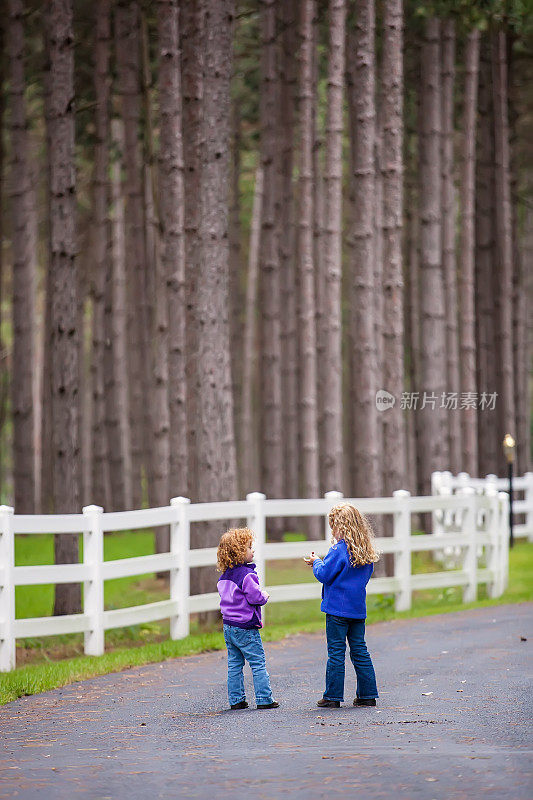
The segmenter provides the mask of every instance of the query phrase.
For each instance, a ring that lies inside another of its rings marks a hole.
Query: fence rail
[[[323,499],[267,500],[262,493],[250,493],[245,501],[191,504],[185,497],[173,498],[168,507],[125,512],[104,513],[103,508],[93,505],[85,507],[82,514],[33,516],[15,515],[12,508],[0,505],[0,672],[16,668],[16,638],[84,632],[84,652],[90,656],[104,653],[105,630],[169,618],[171,639],[188,636],[190,614],[219,608],[218,592],[190,596],[190,568],[216,564],[216,548],[190,549],[190,526],[192,522],[243,518],[256,534],[255,558],[261,583],[265,585],[265,562],[272,560],[300,558],[312,549],[324,554],[329,546],[328,512],[343,496],[337,492],[328,492]],[[461,585],[465,602],[475,600],[479,583],[487,583],[489,596],[500,596],[506,587],[508,568],[508,494],[491,484],[480,493],[470,486],[461,486],[455,493],[445,491],[430,497],[412,497],[404,490],[395,491],[392,497],[348,499],[364,513],[392,516],[393,537],[376,539],[381,552],[393,554],[394,576],[372,578],[368,586],[368,594],[394,593],[396,610],[411,608],[413,590]],[[15,619],[15,587],[35,584],[83,582],[83,614],[27,619]],[[83,534],[83,563],[15,567],[14,548],[15,535],[23,533]],[[139,606],[110,610],[104,608],[104,580],[168,570],[170,574],[170,599]],[[170,552],[108,561],[104,560],[104,532],[156,527],[160,525],[170,525]],[[324,539],[318,542],[266,542],[266,519],[274,517],[299,517],[317,515],[324,517]],[[441,551],[444,516],[447,520],[447,541],[461,550],[460,569],[426,574],[412,574],[411,553],[418,551]],[[320,598],[321,584],[313,583],[267,586],[271,603]],[[411,514],[429,512],[435,523],[432,533],[412,536]],[[481,554],[485,556],[485,563],[478,562]]]
[[[499,478],[493,474],[489,474],[484,478],[474,478],[464,471],[455,476],[449,471],[443,472],[433,472],[431,481],[432,495],[443,496],[453,496],[467,488],[473,489],[477,494],[486,495],[488,491],[502,491],[509,492],[509,478]],[[533,543],[533,472],[528,472],[522,476],[518,476],[513,479],[513,517],[515,521],[513,528],[514,539],[526,538]],[[445,533],[447,516],[440,519],[434,520],[434,525],[439,529],[435,532]]]

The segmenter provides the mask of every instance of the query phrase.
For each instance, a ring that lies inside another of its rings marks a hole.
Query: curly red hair
[[[241,528],[237,529],[231,529],[222,535],[217,551],[217,567],[218,571],[223,572],[227,569],[241,564],[246,563],[246,552],[248,548],[252,544],[254,536],[253,531],[247,528]]]

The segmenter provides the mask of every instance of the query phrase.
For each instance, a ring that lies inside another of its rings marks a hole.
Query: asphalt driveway
[[[521,604],[373,625],[367,630],[367,641],[375,663],[380,695],[377,708],[354,708],[351,704],[356,689],[351,664],[347,661],[346,702],[340,709],[318,709],[315,704],[324,689],[325,639],[322,634],[297,636],[265,646],[274,693],[283,705],[275,711],[238,711],[227,711],[224,651],[180,659],[96,678],[0,707],[0,798],[151,800],[157,798],[279,798],[287,794],[292,798],[360,797],[364,800],[418,798],[449,800],[453,798],[533,798],[532,674],[533,604]],[[248,700],[253,701],[250,676],[247,671]]]

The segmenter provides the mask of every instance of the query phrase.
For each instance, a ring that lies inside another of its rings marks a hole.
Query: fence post
[[[188,515],[188,508],[190,504],[190,498],[179,496],[171,499],[170,504],[176,511],[176,518],[170,527],[170,554],[177,556],[177,566],[170,570],[170,599],[178,602],[178,613],[170,618],[170,639],[182,639],[189,635],[190,627],[190,563],[189,559],[190,545],[190,523]]]
[[[265,564],[264,546],[266,541],[266,526],[264,504],[266,498],[265,494],[257,492],[247,494],[246,499],[252,506],[251,514],[247,517],[247,525],[255,534],[254,556],[259,580],[261,587],[265,586],[266,573]]]
[[[469,483],[470,477],[468,473],[464,472],[459,472],[457,476],[457,487],[456,494],[461,495],[465,493],[464,490],[469,487]],[[454,520],[456,529],[462,530],[463,518],[464,520],[463,508],[456,510]]]
[[[525,522],[528,539],[529,542],[533,542],[533,472],[528,472],[523,476],[526,482],[526,486],[524,492],[524,499],[526,503]]]
[[[487,485],[485,494],[489,501],[490,506],[486,519],[488,519],[487,532],[489,539],[487,562],[487,567],[491,574],[491,578],[487,586],[487,592],[489,597],[494,598],[500,596],[502,592],[500,574],[501,576],[501,548],[500,544],[501,538],[499,528],[499,521],[500,521],[498,492],[494,486]]]
[[[103,654],[105,649],[105,642],[103,618],[104,608],[104,589],[102,571],[102,565],[104,560],[102,518],[103,508],[95,505],[90,505],[83,508],[83,515],[87,518],[83,534],[83,562],[89,569],[90,577],[84,583],[84,613],[89,619],[90,629],[84,633],[84,651],[86,655],[98,656]]]
[[[325,493],[324,497],[328,502],[328,509],[325,515],[324,540],[327,545],[329,545],[330,537],[331,534],[330,529],[328,517],[329,516],[329,512],[335,505],[343,500],[344,496],[342,492],[336,491],[330,491]]]
[[[393,515],[393,536],[399,548],[394,554],[394,575],[399,581],[400,587],[395,596],[395,611],[402,611],[410,609],[412,601],[411,576],[411,550],[410,546],[411,526],[411,516],[409,502],[410,492],[405,490],[395,490],[392,496],[399,501],[400,508]]]
[[[498,496],[500,500],[500,517],[499,524],[501,547],[501,591],[501,595],[508,586],[509,572],[509,539],[510,535],[509,522],[509,494],[506,492],[499,492]]]
[[[14,553],[14,529],[13,522],[14,508],[4,505],[0,505],[0,564],[3,569],[3,576],[0,591],[0,672],[5,672],[15,669],[16,663],[16,646],[14,634],[15,606],[14,568],[15,564]]]
[[[476,531],[477,527],[476,520],[476,497],[474,488],[469,486],[465,486],[459,490],[460,495],[465,498],[465,508],[462,519],[463,531],[466,540],[465,547],[465,552],[463,558],[463,569],[468,573],[468,583],[463,588],[463,603],[474,602],[477,597],[477,550]]]
[[[434,471],[431,475],[431,496],[439,496],[442,492],[443,483],[442,478],[443,473],[439,471]],[[439,509],[432,512],[432,532],[436,535],[442,535],[443,531],[443,511]]]
[[[488,485],[494,486],[497,490],[498,479],[497,475],[492,473],[490,473],[485,476],[485,483]]]

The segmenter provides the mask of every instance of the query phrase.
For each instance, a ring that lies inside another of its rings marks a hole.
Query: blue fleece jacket
[[[347,618],[362,619],[366,618],[366,586],[373,572],[373,563],[355,567],[350,564],[349,553],[345,541],[341,539],[331,547],[324,559],[316,558],[313,563],[313,571],[315,578],[323,584],[321,610],[326,613]]]

